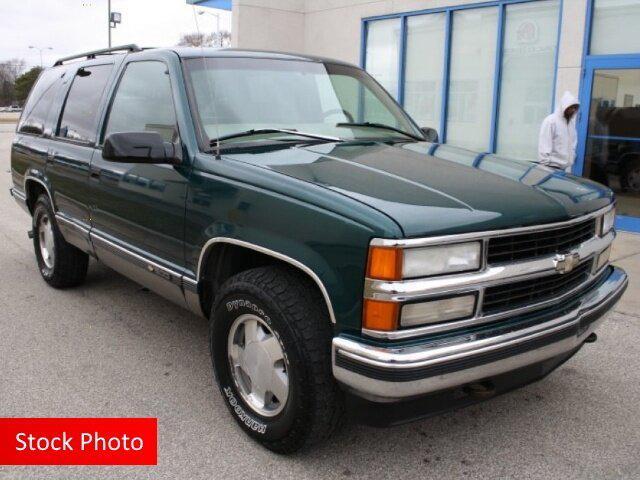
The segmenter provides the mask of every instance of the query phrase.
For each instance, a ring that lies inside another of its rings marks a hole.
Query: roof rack
[[[135,44],[129,44],[105,49],[101,49],[83,53],[58,59],[54,64],[54,66],[58,66],[63,64],[64,62],[76,59],[84,58],[89,59],[95,59],[99,55],[108,55],[117,52],[127,51],[128,52],[138,52],[143,50],[137,45]]]

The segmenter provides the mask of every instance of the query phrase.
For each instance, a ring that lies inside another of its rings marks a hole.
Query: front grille
[[[491,264],[528,259],[551,254],[566,252],[595,236],[596,220],[592,219],[586,221],[567,226],[549,230],[528,232],[529,233],[490,238],[488,248],[488,263]]]
[[[483,315],[489,315],[549,300],[560,296],[577,287],[588,279],[592,261],[585,261],[568,274],[556,274],[490,287],[485,290],[483,302]]]

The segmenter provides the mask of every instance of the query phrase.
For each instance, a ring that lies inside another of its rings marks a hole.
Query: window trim
[[[178,136],[178,144],[182,145],[182,136],[180,130],[178,118],[178,112],[174,90],[174,86],[169,63],[163,59],[157,58],[143,58],[139,59],[132,59],[124,62],[118,73],[118,77],[112,90],[110,93],[110,97],[105,109],[100,128],[94,147],[101,150],[103,148],[105,136],[110,117],[111,112],[115,98],[118,93],[120,86],[129,65],[136,63],[151,62],[160,63],[164,65],[167,71],[171,95],[171,100],[173,105],[175,121],[175,126]]]
[[[69,85],[64,93],[64,97],[60,107],[57,120],[52,128],[51,137],[54,140],[74,145],[90,147],[95,147],[98,136],[93,140],[86,141],[59,136],[62,119],[66,108],[68,99],[79,70],[83,68],[90,68],[104,66],[110,66],[112,67],[99,100],[98,105],[98,109],[96,113],[96,129],[99,124],[101,116],[101,107],[108,92],[115,64],[114,62],[101,62],[99,63],[79,64],[76,69],[68,70],[65,74],[73,72],[73,78],[70,80]]]
[[[498,7],[498,20],[496,40],[497,44],[495,59],[494,82],[490,134],[488,141],[489,149],[481,153],[496,154],[502,73],[504,37],[506,14],[506,7],[510,5],[535,2],[540,0],[492,0],[483,2],[418,10],[366,17],[361,19],[360,60],[360,67],[366,70],[368,26],[372,22],[391,19],[399,19],[400,25],[400,41],[398,67],[398,89],[396,96],[400,105],[404,108],[405,88],[404,84],[406,65],[407,37],[407,21],[409,17],[440,13],[446,13],[445,24],[444,61],[442,83],[440,124],[438,130],[440,143],[446,143],[447,135],[448,104],[449,94],[449,79],[451,59],[451,43],[453,28],[453,13],[457,11],[484,8]],[[558,0],[558,21],[556,41],[554,56],[554,75],[553,79],[549,113],[554,112],[557,83],[559,54],[562,28],[562,20],[564,8],[564,0]],[[587,0],[591,3],[595,0]]]

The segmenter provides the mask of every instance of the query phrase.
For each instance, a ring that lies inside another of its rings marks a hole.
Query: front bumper
[[[576,350],[604,319],[624,292],[628,282],[626,273],[618,267],[610,267],[603,279],[582,295],[578,302],[568,310],[555,311],[553,315],[548,314],[540,321],[526,324],[523,328],[503,329],[477,333],[463,333],[457,336],[435,341],[431,340],[417,346],[380,346],[364,343],[352,337],[340,336],[334,338],[332,351],[333,373],[337,380],[351,392],[366,399],[381,402],[396,401],[419,396],[483,380],[555,357]]]

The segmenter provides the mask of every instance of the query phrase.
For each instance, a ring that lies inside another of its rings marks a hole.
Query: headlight
[[[421,248],[408,249],[404,251],[404,259],[402,267],[402,278],[412,278],[450,273],[478,270],[480,268],[481,246],[481,242],[469,242],[467,243],[455,244]]]
[[[601,226],[602,224],[601,232],[601,236],[605,235],[613,228],[615,221],[615,217],[616,213],[615,208],[613,208],[604,214],[601,220]]]
[[[401,327],[413,327],[426,324],[430,324],[452,320],[468,318],[472,316],[474,312],[476,300],[475,294],[442,299],[404,305],[401,312],[400,323]]]

